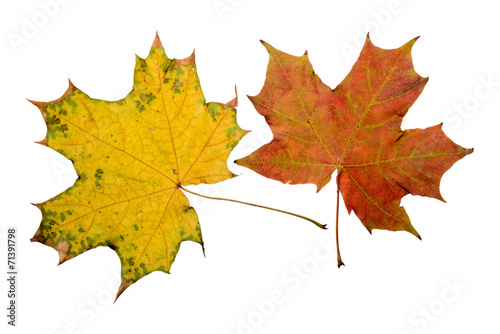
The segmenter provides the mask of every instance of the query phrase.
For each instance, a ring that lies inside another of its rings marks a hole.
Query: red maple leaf
[[[401,130],[401,123],[408,110],[421,93],[428,80],[415,73],[411,57],[411,49],[417,38],[410,41],[398,49],[382,49],[373,45],[368,36],[359,58],[345,79],[333,91],[315,74],[306,52],[301,58],[286,54],[263,42],[270,56],[264,87],[258,95],[250,98],[258,112],[264,116],[274,135],[273,140],[245,158],[238,160],[238,164],[252,169],[262,175],[286,183],[295,184],[314,183],[319,191],[330,181],[333,172],[337,171],[337,192],[341,192],[348,212],[354,212],[367,229],[405,230],[420,238],[401,203],[402,197],[408,194],[427,196],[442,200],[439,188],[440,178],[455,162],[474,150],[461,147],[451,141],[442,130],[442,124],[423,129]],[[338,247],[338,195],[337,197],[337,238],[338,266],[343,265]]]

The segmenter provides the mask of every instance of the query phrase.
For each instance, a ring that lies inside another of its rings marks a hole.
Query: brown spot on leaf
[[[68,253],[68,251],[70,246],[68,242],[66,241],[61,241],[53,247],[53,248],[57,250],[59,254],[59,265],[70,259],[74,257],[73,255]]]

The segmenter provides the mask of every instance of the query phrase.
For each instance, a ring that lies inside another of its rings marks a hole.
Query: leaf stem
[[[340,170],[337,175],[337,181],[336,179],[337,186],[337,190],[336,209],[336,234],[337,254],[338,268],[340,268],[344,264],[341,258],[340,252],[339,241],[339,228],[338,230],[339,224],[339,188],[340,174]]]
[[[214,197],[204,195],[196,193],[185,188],[180,185],[178,187],[183,190],[194,195],[205,198],[209,199],[226,201],[238,203],[270,210],[278,212],[283,213],[297,217],[311,222],[317,226],[323,229],[327,229],[326,224],[324,225],[310,218],[297,214],[282,210],[269,207],[261,205],[245,202],[237,200],[224,198]]]

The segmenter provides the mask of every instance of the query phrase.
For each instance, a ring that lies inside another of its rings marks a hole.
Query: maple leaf
[[[97,246],[110,246],[120,257],[122,282],[117,297],[130,285],[153,271],[169,272],[182,241],[189,240],[203,245],[202,236],[197,214],[181,190],[188,185],[216,183],[233,177],[227,166],[227,156],[245,133],[236,123],[236,99],[226,104],[206,102],[200,86],[193,55],[181,60],[168,58],[157,34],[147,59],[136,58],[133,89],[124,99],[111,102],[91,98],[70,83],[68,89],[60,99],[50,102],[33,102],[41,111],[48,128],[47,136],[41,143],[56,150],[72,161],[79,177],[71,188],[39,206],[43,216],[41,224],[32,241],[37,241],[57,249],[61,263]]]
[[[260,93],[250,99],[259,113],[264,116],[274,135],[273,140],[245,158],[235,161],[240,165],[245,166],[269,178],[292,184],[314,183],[318,192],[330,181],[333,172],[337,170],[337,237],[338,267],[343,264],[338,246],[338,192],[341,192],[348,212],[353,211],[371,234],[371,229],[400,230],[407,231],[420,238],[401,204],[401,198],[408,194],[427,196],[442,200],[439,188],[440,178],[455,162],[473,151],[455,144],[442,132],[442,124],[423,129],[401,130],[401,123],[409,108],[421,93],[428,80],[415,73],[411,57],[411,50],[417,38],[396,49],[389,50],[376,47],[372,44],[368,35],[359,57],[348,75],[333,91],[315,74],[306,52],[301,58],[286,54],[263,42],[270,58],[264,85]]]

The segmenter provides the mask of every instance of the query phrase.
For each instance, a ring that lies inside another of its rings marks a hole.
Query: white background
[[[392,334],[435,333],[499,333],[500,261],[498,202],[498,137],[500,93],[499,12],[492,1],[371,0],[357,1],[277,1],[263,0],[135,1],[59,0],[57,7],[43,6],[49,0],[1,1],[0,73],[0,222],[1,242],[0,277],[7,277],[5,233],[9,225],[18,228],[18,328],[7,327],[7,279],[0,279],[0,314],[2,333],[105,333],[295,333]],[[229,161],[245,155],[269,139],[263,118],[259,116],[245,95],[257,95],[264,81],[268,56],[259,38],[286,52],[299,56],[307,49],[316,72],[332,89],[348,74],[368,30],[375,45],[393,49],[420,35],[412,53],[417,73],[431,80],[404,120],[403,128],[425,127],[444,122],[444,132],[457,143],[476,151],[456,164],[442,179],[441,191],[447,202],[407,195],[402,202],[423,241],[403,232],[374,231],[371,236],[354,215],[348,215],[341,201],[340,216],[341,249],[346,266],[337,270],[334,248],[335,186],[333,181],[318,194],[312,185],[289,186],[264,178],[247,169],[230,165],[241,176],[214,186],[195,188],[202,193],[266,204],[305,215],[330,225],[326,232],[305,221],[270,211],[228,203],[190,198],[199,215],[206,249],[205,259],[198,244],[184,242],[169,275],[156,272],[135,283],[113,305],[120,269],[119,259],[111,249],[100,247],[58,266],[58,254],[51,248],[29,241],[39,226],[42,213],[29,203],[41,203],[72,185],[76,176],[65,158],[48,148],[34,143],[43,139],[47,130],[38,109],[25,99],[48,101],[58,98],[67,89],[68,79],[92,97],[109,100],[122,99],[131,89],[135,54],[146,57],[157,30],[170,59],[188,57],[195,48],[198,71],[207,101],[227,102],[234,97],[234,84],[239,93],[238,121],[243,128],[254,131],[235,149]],[[26,27],[31,24],[39,25],[36,31]]]

